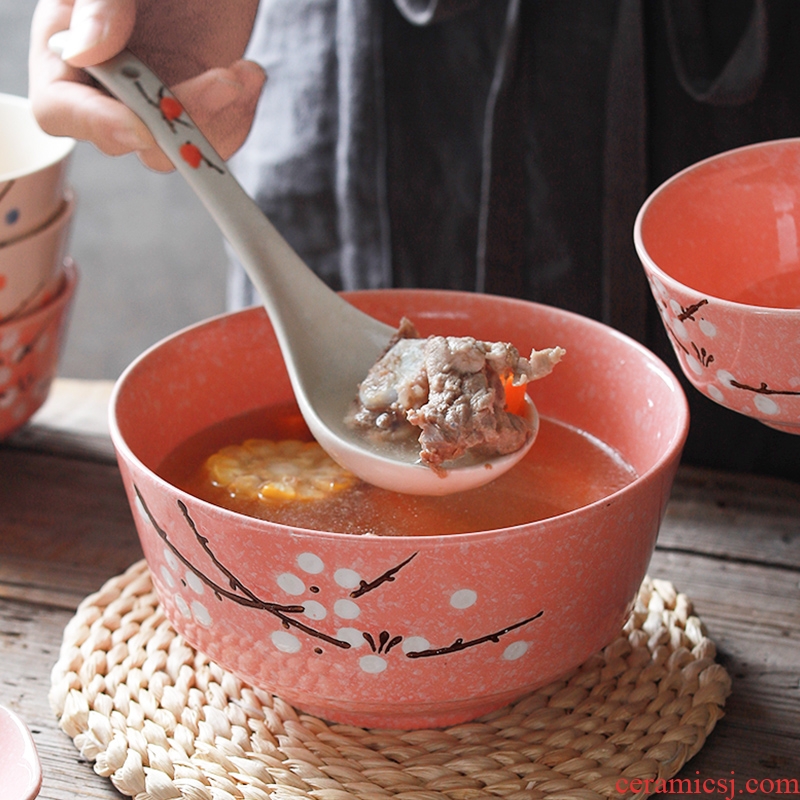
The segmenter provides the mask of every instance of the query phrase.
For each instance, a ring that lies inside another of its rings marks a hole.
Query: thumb
[[[71,65],[77,67],[83,67],[107,60],[121,51],[127,43],[133,30],[136,16],[135,0],[76,0],[71,14],[70,25],[61,57]]]

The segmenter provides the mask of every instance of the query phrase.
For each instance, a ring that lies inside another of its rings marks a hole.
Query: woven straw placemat
[[[658,791],[701,747],[719,719],[731,684],[687,597],[665,581],[646,579],[640,589],[636,606],[620,636],[568,676],[474,722],[443,729],[407,731],[376,731],[329,723],[300,713],[276,697],[247,685],[194,650],[171,627],[161,611],[143,560],[84,600],[66,628],[60,657],[52,672],[51,704],[63,729],[100,775],[108,777],[119,791],[138,800],[297,800],[304,797],[319,800],[476,800],[480,798],[595,800],[605,797],[643,797]]]

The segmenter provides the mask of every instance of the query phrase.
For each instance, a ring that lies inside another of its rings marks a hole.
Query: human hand
[[[232,17],[228,0],[39,0],[33,16],[29,59],[30,97],[34,113],[42,129],[53,135],[64,135],[91,142],[107,155],[120,155],[134,151],[150,168],[166,172],[174,167],[134,112],[101,90],[81,68],[107,60],[127,46],[148,63],[174,92],[187,111],[224,160],[230,157],[243,143],[249,131],[265,76],[259,65],[241,59],[252,27],[258,0],[238,0]],[[62,58],[49,51],[48,42],[52,34],[64,30],[70,31]]]

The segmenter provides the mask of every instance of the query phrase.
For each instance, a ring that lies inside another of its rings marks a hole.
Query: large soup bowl
[[[175,334],[144,353],[120,376],[111,401],[111,428],[123,478],[156,591],[171,624],[193,646],[246,681],[275,694],[304,711],[334,721],[370,727],[417,728],[459,723],[498,708],[575,668],[619,633],[649,564],[688,427],[687,401],[674,375],[654,355],[630,339],[597,322],[550,307],[495,296],[418,290],[352,292],[349,301],[391,325],[408,315],[424,335],[436,333],[514,342],[522,352],[558,344],[568,352],[553,374],[529,389],[541,415],[586,432],[615,451],[637,471],[630,483],[586,507],[526,525],[464,534],[386,537],[303,530],[243,516],[192,497],[159,477],[159,464],[183,440],[227,418],[267,405],[291,402],[292,392],[266,312],[258,308],[223,315]]]
[[[656,189],[641,207],[634,226],[634,241],[662,319],[683,372],[694,387],[716,403],[782,431],[800,435],[800,138],[760,143],[725,152],[685,168]]]

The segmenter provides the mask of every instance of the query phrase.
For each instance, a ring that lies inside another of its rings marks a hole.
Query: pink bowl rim
[[[685,176],[714,162],[725,160],[730,157],[749,150],[761,150],[789,144],[796,145],[800,151],[800,137],[789,137],[787,138],[763,141],[727,150],[696,162],[679,171],[659,185],[646,199],[636,216],[633,233],[635,247],[640,259],[645,263],[647,269],[666,282],[704,296],[730,310],[740,310],[765,316],[779,316],[800,317],[800,309],[796,309],[755,305],[728,300],[688,285],[672,276],[656,264],[649,254],[643,240],[642,229],[644,218],[653,202],[659,195]]]
[[[282,530],[325,538],[365,541],[365,546],[380,546],[375,544],[387,540],[394,542],[456,542],[483,537],[487,538],[523,529],[534,531],[546,529],[554,520],[567,521],[637,490],[657,473],[664,470],[673,459],[679,459],[689,431],[689,405],[683,388],[672,370],[654,353],[632,338],[603,323],[579,314],[543,304],[511,297],[491,296],[495,300],[535,307],[577,320],[594,328],[599,332],[619,340],[642,356],[672,389],[676,402],[676,427],[673,436],[665,442],[663,454],[648,469],[621,488],[591,503],[568,512],[515,526],[463,533],[417,536],[365,537],[361,535],[317,530],[279,524],[244,515],[216,505],[190,494],[168,482],[147,466],[135,455],[120,431],[116,417],[116,408],[128,377],[153,353],[166,344],[199,328],[217,323],[225,318],[250,312],[260,307],[255,306],[235,311],[224,312],[185,327],[165,337],[145,350],[128,365],[114,384],[109,403],[109,426],[111,438],[118,457],[130,462],[156,482],[175,493],[179,498],[188,498],[202,508],[212,509],[224,518],[248,520],[250,524],[268,524]],[[344,297],[362,297],[390,292],[432,295],[446,297],[481,296],[471,292],[442,289],[373,289],[343,292]]]

